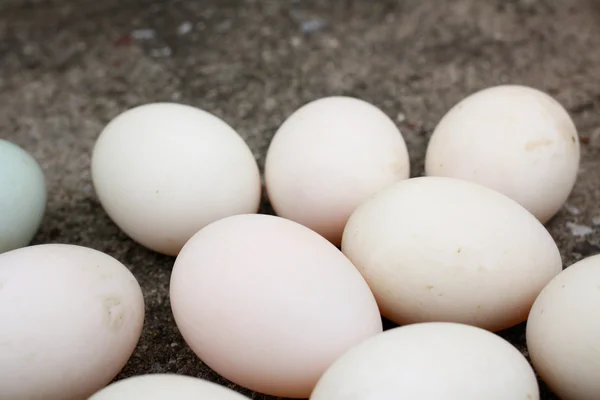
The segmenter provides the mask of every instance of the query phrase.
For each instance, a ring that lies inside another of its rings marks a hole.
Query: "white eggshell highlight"
[[[230,389],[208,381],[188,376],[171,374],[148,374],[133,377],[118,381],[110,385],[93,395],[87,400],[248,400],[248,398]]]
[[[353,348],[337,360],[322,376],[309,400],[385,400],[389,399],[450,400],[505,400],[510,399],[539,400],[539,389],[533,370],[523,355],[507,341],[492,333],[472,326],[452,323],[422,323],[392,329],[369,339]]]

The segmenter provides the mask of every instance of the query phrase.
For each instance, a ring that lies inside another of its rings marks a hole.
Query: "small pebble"
[[[233,21],[231,20],[225,20],[220,23],[215,27],[215,31],[220,32],[224,32],[228,31],[232,27]]]
[[[265,99],[264,106],[267,111],[271,111],[276,108],[277,104],[277,102],[274,98],[270,97],[269,97]]]
[[[181,23],[177,29],[177,33],[179,36],[183,36],[188,34],[192,31],[193,25],[188,21]]]
[[[290,39],[291,46],[292,45],[294,47],[298,47],[302,44],[302,40],[298,37],[295,36]]]
[[[323,20],[318,19],[314,19],[312,20],[308,20],[301,23],[301,27],[300,28],[302,32],[306,34],[316,32],[324,28],[327,24],[327,22]]]
[[[328,37],[323,40],[323,41],[326,46],[330,48],[338,48],[339,46],[339,41],[334,37]]]
[[[569,204],[565,204],[565,209],[571,214],[576,216],[581,214],[581,210],[579,209],[575,206]]]
[[[154,363],[151,368],[153,372],[160,372],[164,371],[164,370],[163,366],[159,363]]]
[[[154,30],[152,29],[137,29],[132,32],[131,35],[135,40],[149,40],[155,38],[156,35]]]
[[[594,231],[591,227],[584,225],[577,224],[572,222],[567,222],[566,225],[571,231],[571,233],[575,236],[579,237],[583,237],[588,235],[594,232]]]
[[[171,49],[168,47],[163,47],[156,49],[152,49],[150,53],[151,56],[157,58],[169,57],[172,53]]]

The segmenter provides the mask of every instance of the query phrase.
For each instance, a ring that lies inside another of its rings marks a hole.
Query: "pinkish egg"
[[[270,395],[293,398],[307,398],[323,372],[341,355],[351,347],[382,331],[381,319],[373,294],[356,268],[338,249],[320,235],[297,223],[279,217],[264,215],[239,215],[226,218],[208,225],[189,240],[177,258],[172,274],[170,291],[172,307],[176,322],[185,340],[202,361],[224,377],[244,387]]]

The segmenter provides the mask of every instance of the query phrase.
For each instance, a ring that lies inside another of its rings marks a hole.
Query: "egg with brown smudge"
[[[0,255],[0,400],[78,400],[86,398],[109,383],[126,364],[139,340],[144,319],[144,302],[141,289],[133,274],[122,264],[111,256],[90,248],[63,244],[45,244],[18,249]]]
[[[580,162],[580,146],[576,126],[563,106],[548,94],[533,88],[517,85],[501,85],[484,89],[465,98],[448,111],[435,128],[428,145],[426,157],[426,174],[430,176],[442,176],[463,179],[486,186],[502,193],[516,201],[537,217],[544,224],[563,206],[574,186]]]

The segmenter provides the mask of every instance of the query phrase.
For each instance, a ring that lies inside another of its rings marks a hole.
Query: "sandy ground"
[[[110,119],[131,106],[154,101],[178,101],[198,106],[218,115],[235,127],[250,145],[261,165],[269,142],[279,124],[300,105],[324,95],[353,95],[374,103],[396,120],[409,145],[413,175],[422,175],[424,149],[435,124],[453,104],[471,92],[494,84],[515,83],[530,85],[551,93],[567,108],[576,122],[582,143],[582,161],[578,183],[565,208],[547,225],[561,250],[565,265],[600,251],[600,4],[593,0],[546,0],[364,1],[102,0],[1,0],[0,9],[0,136],[23,146],[37,158],[45,170],[49,187],[48,211],[35,243],[59,242],[83,245],[109,253],[131,268],[143,288],[147,306],[146,323],[138,349],[118,378],[144,373],[173,372],[203,377],[231,386],[202,364],[184,343],[175,326],[169,306],[168,285],[173,259],[152,253],[129,240],[106,216],[94,194],[89,171],[90,154],[96,137]],[[525,353],[523,326],[502,334]],[[542,385],[543,399],[554,399]]]

